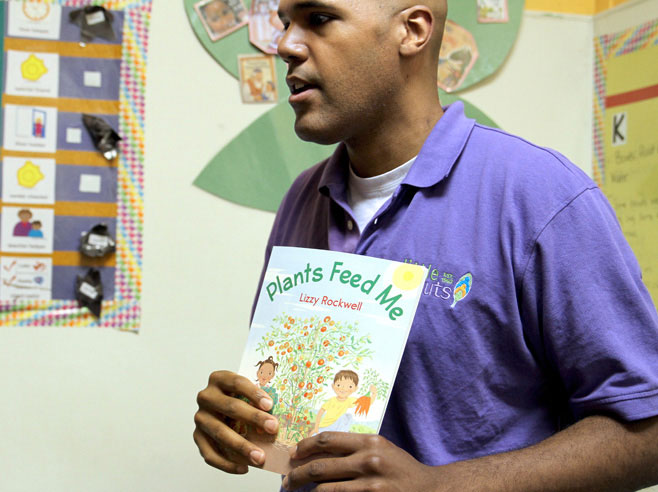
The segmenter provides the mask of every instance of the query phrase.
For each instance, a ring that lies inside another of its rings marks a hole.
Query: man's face
[[[376,0],[280,0],[279,14],[287,31],[279,43],[279,53],[288,64],[288,84],[291,90],[289,101],[296,114],[295,130],[302,139],[326,144],[344,141],[375,131],[384,118],[394,118],[395,114],[387,104],[399,82],[397,78],[399,59],[391,22],[396,13],[389,2]]]
[[[351,395],[356,389],[356,385],[351,379],[347,378],[342,378],[334,382],[332,386],[336,394],[340,398],[345,398]]]

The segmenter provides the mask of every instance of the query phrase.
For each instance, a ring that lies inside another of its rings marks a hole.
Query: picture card
[[[239,64],[240,84],[242,99],[244,103],[272,103],[277,101],[278,97],[274,57],[267,55],[239,55],[238,60]]]
[[[47,257],[39,258],[33,258],[2,256],[0,260],[0,301],[34,301],[51,300],[52,292],[52,259]]]
[[[7,63],[5,93],[12,95],[30,97],[43,97],[54,98],[58,97],[59,83],[59,55],[50,53],[39,53],[8,50],[6,57]]]
[[[53,252],[54,214],[54,210],[49,208],[40,208],[27,206],[22,207],[4,206],[2,212],[0,231],[0,250],[4,252],[25,253],[40,253],[49,254]]]
[[[2,171],[2,193],[3,201],[11,203],[50,204],[55,204],[56,163],[54,159],[11,157],[4,157]]]
[[[465,79],[475,63],[479,55],[478,47],[474,38],[470,32],[461,26],[450,20],[446,20],[444,35],[440,50],[438,72],[438,86],[447,92],[453,91],[459,88]]]
[[[260,50],[267,54],[271,54],[276,55],[279,41],[283,36],[284,27],[278,16],[278,0],[253,0],[251,6],[249,18],[249,38],[251,43]]]
[[[477,0],[478,14],[478,22],[483,23],[505,23],[509,22],[508,0]]]
[[[7,32],[8,36],[55,40],[60,39],[62,6],[56,5],[39,0],[37,1],[13,1],[7,2],[8,6],[8,13]]]
[[[216,41],[222,38],[248,23],[248,12],[242,0],[203,0],[194,4],[194,8],[211,40]]]
[[[4,131],[4,146],[7,150],[44,152],[45,153],[55,153],[57,143],[57,109],[53,107],[23,106],[8,104],[5,106]]]

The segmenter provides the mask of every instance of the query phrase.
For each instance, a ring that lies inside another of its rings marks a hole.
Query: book
[[[301,440],[322,431],[378,433],[427,274],[426,267],[394,261],[333,251],[286,247],[274,247],[266,269],[239,371],[270,395],[274,403],[271,413],[278,418],[280,428],[276,437],[238,422],[234,422],[234,429],[263,449],[266,455],[264,469],[287,475],[291,468],[289,450]]]

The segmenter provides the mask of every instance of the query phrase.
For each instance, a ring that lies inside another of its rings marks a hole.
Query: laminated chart
[[[5,326],[102,326],[138,332],[140,315],[143,204],[144,88],[150,0],[94,2],[71,0],[56,2],[9,0],[0,3],[2,57],[2,141],[0,173],[0,325]],[[117,157],[109,161],[99,150],[83,121],[83,114],[101,118],[121,136]],[[102,310],[98,318],[76,300],[76,285],[92,268],[99,272],[102,285]],[[101,257],[89,257],[81,253],[81,239],[106,240],[88,232],[101,223],[115,241],[116,249]]]
[[[594,160],[594,176],[607,196],[615,210],[623,231],[641,266],[644,281],[654,301],[658,303],[658,258],[655,253],[658,240],[658,132],[658,63],[658,18],[622,32],[595,38]]]

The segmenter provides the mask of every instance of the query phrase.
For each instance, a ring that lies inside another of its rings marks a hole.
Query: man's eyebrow
[[[315,8],[328,9],[333,9],[337,8],[331,3],[326,2],[319,0],[306,0],[294,4],[291,9],[293,12],[298,11]],[[287,15],[282,10],[278,10],[278,15],[281,19]]]

